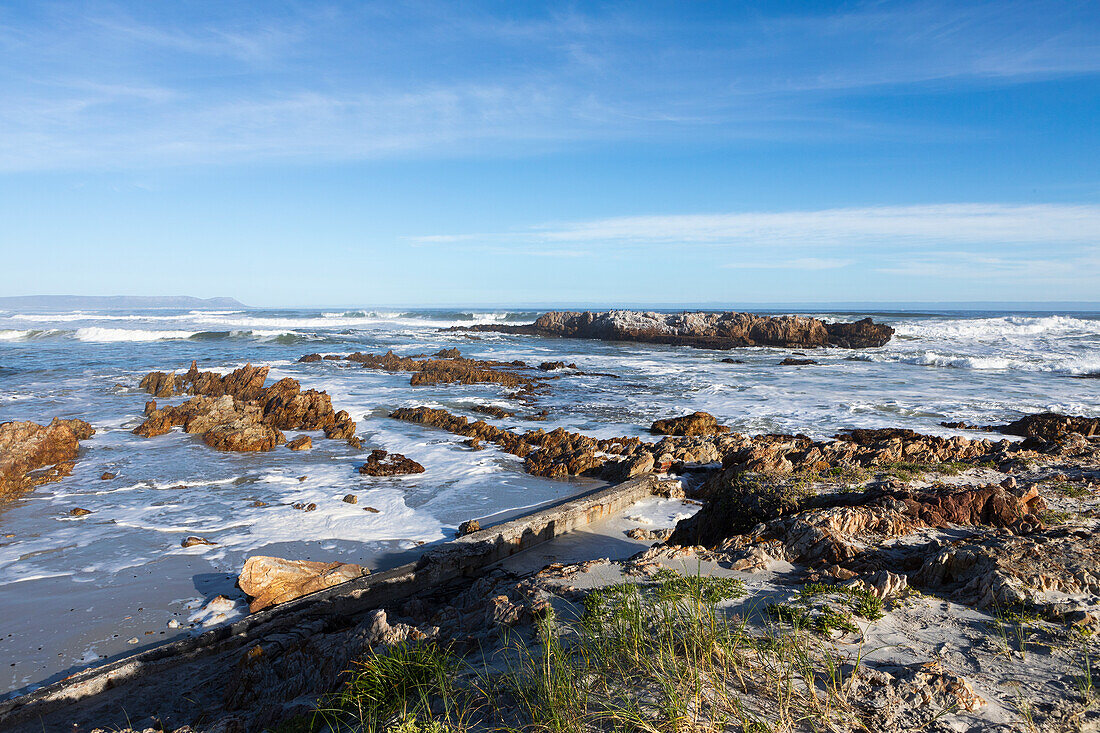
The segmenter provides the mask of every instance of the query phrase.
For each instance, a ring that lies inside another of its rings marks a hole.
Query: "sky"
[[[0,295],[34,294],[231,296],[255,306],[847,302],[1100,301],[1100,2],[551,2],[7,2],[0,5]]]

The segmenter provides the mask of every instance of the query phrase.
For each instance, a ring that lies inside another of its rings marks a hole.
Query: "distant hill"
[[[85,310],[118,310],[166,308],[212,309],[242,309],[248,307],[235,299],[227,297],[199,298],[188,296],[84,296],[62,295],[38,295],[34,296],[0,296],[0,308],[12,309]]]

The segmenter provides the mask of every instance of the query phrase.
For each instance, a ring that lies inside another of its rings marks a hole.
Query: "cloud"
[[[518,235],[533,241],[601,243],[606,245],[699,244],[722,246],[756,245],[813,246],[856,246],[956,242],[978,244],[1093,244],[1100,235],[1100,205],[957,203],[949,204],[847,208],[801,211],[632,216],[535,227]]]
[[[808,257],[801,257],[790,259],[781,259],[774,262],[742,262],[723,265],[726,269],[769,269],[820,270],[838,269],[854,264],[855,260],[845,259]]]
[[[191,11],[186,5],[137,5],[124,14],[116,6],[91,2],[79,11],[45,4],[0,13],[0,97],[0,170],[232,163],[265,160],[339,161],[414,155],[525,155],[580,141],[648,141],[862,139],[943,135],[935,129],[842,103],[864,93],[909,93],[919,84],[997,85],[1100,72],[1096,4],[963,4],[927,2],[910,5],[858,4],[834,13],[773,14],[713,11],[708,5],[684,6],[673,15],[613,4],[586,11],[528,7],[502,12],[498,6],[400,5],[337,2],[325,6],[293,5],[263,11],[227,4]]]

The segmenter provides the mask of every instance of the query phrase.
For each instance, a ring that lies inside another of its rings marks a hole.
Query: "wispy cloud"
[[[588,10],[471,8],[450,5],[331,4],[255,12],[229,4],[198,13],[181,6],[136,5],[124,12],[114,5],[91,2],[79,12],[47,5],[0,11],[0,96],[0,170],[236,162],[260,159],[343,160],[414,154],[466,155],[481,152],[521,155],[579,141],[805,139],[898,138],[941,133],[843,104],[844,99],[875,89],[907,93],[922,84],[1003,84],[1100,72],[1099,14],[1094,3],[980,4],[928,2],[899,6],[877,3],[858,4],[834,13],[770,14],[735,11],[716,18],[707,6],[687,7],[672,17],[629,5]]]
[[[854,264],[855,260],[847,259],[811,257],[802,257],[792,258],[780,257],[774,261],[768,262],[741,262],[722,265],[727,269],[765,269],[806,270],[810,271],[839,269]]]
[[[523,231],[482,236],[500,236],[528,242],[578,242],[608,245],[665,245],[684,244],[722,246],[768,245],[801,246],[884,246],[929,243],[1022,244],[1096,244],[1100,235],[1100,205],[965,203],[929,205],[889,206],[797,211],[635,216],[543,225]]]

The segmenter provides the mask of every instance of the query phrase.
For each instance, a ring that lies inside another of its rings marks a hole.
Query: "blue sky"
[[[254,305],[988,301],[1100,300],[1100,2],[640,3],[7,2],[0,9],[0,293],[37,293],[230,295]]]

